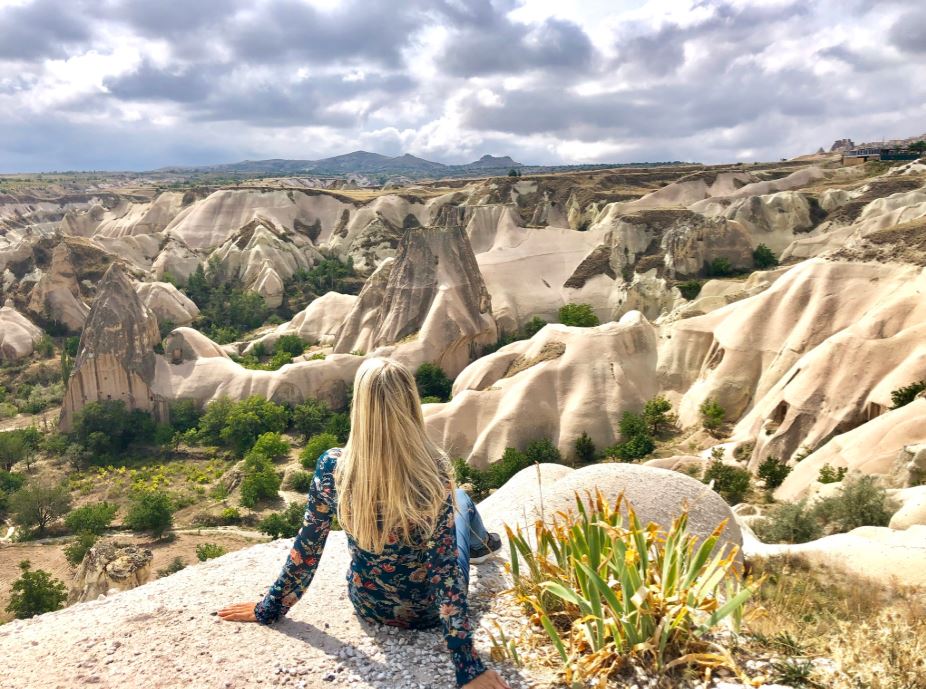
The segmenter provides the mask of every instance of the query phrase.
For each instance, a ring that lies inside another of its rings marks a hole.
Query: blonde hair
[[[351,416],[351,432],[335,470],[335,482],[338,499],[338,520],[345,531],[353,537],[359,547],[369,552],[380,553],[393,536],[404,544],[418,544],[430,537],[449,495],[453,496],[453,479],[446,456],[426,435],[420,401],[414,378],[406,367],[394,361],[382,358],[370,358],[361,365],[355,377]]]

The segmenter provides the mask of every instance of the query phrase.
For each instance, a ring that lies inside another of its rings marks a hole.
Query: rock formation
[[[65,431],[70,429],[75,415],[88,401],[123,400],[129,410],[139,409],[151,413],[159,420],[167,420],[167,406],[165,400],[155,394],[151,388],[155,371],[155,355],[153,349],[160,340],[157,319],[142,302],[120,264],[115,262],[107,272],[99,286],[99,292],[87,319],[61,411],[59,427]]]
[[[272,331],[256,339],[247,345],[243,352],[249,353],[258,342],[271,349],[281,336],[291,334],[297,335],[305,342],[311,344],[332,345],[345,320],[354,308],[358,298],[354,295],[341,294],[336,292],[329,292],[312,301],[305,309],[294,316],[292,320],[278,326]]]
[[[150,566],[153,556],[152,551],[134,546],[119,546],[107,540],[96,544],[87,552],[77,570],[68,598],[69,604],[92,600],[118,592],[135,588],[147,582],[151,576]]]
[[[38,317],[49,321],[61,323],[72,331],[79,331],[84,325],[89,309],[82,299],[77,279],[77,273],[68,244],[62,243],[54,247],[49,268],[36,284],[31,293],[29,304],[29,310]]]
[[[199,316],[199,310],[194,302],[176,288],[173,284],[165,282],[145,282],[136,284],[136,290],[145,307],[156,316],[160,324],[172,323],[176,326],[188,326]]]
[[[42,336],[42,330],[15,309],[11,301],[7,301],[0,310],[0,361],[14,361],[30,355],[34,350],[34,345]]]

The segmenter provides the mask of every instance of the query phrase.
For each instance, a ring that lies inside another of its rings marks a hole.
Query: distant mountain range
[[[364,151],[354,152],[318,160],[273,159],[252,161],[248,160],[235,163],[204,166],[162,168],[156,172],[169,173],[204,173],[255,176],[289,176],[303,174],[315,176],[379,175],[388,176],[426,177],[465,176],[476,174],[500,173],[505,174],[510,170],[525,167],[508,156],[483,155],[479,160],[461,165],[448,165],[423,159],[409,154],[393,157]]]

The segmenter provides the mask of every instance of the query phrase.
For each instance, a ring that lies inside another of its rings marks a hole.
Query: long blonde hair
[[[338,498],[338,519],[345,531],[353,537],[359,548],[379,554],[393,537],[406,544],[419,543],[431,535],[449,494],[453,496],[453,478],[445,455],[426,435],[420,401],[414,378],[408,369],[397,362],[382,358],[370,358],[361,365],[355,377],[351,417],[351,432],[335,470],[335,481]]]

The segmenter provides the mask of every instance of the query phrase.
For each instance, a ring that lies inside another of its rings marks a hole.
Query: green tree
[[[284,458],[289,454],[290,446],[279,433],[269,432],[260,435],[252,447],[252,452],[262,454],[272,461],[278,461]]]
[[[171,427],[177,432],[184,433],[197,426],[203,414],[196,402],[191,399],[182,399],[171,402],[169,410]]]
[[[648,427],[648,432],[652,435],[656,435],[674,422],[674,419],[671,414],[672,406],[670,402],[663,396],[658,396],[649,400],[645,403],[642,416]]]
[[[281,479],[275,470],[270,459],[261,453],[252,451],[245,457],[244,462],[243,476],[241,484],[241,505],[252,508],[259,502],[276,498],[281,484]]]
[[[289,504],[284,511],[271,514],[260,521],[257,526],[258,530],[270,536],[275,539],[296,537],[302,525],[304,517],[304,507],[298,503],[294,502]]]
[[[79,532],[76,538],[65,546],[63,550],[66,559],[71,566],[76,567],[82,562],[86,554],[95,544],[100,536],[89,531]]]
[[[301,454],[300,459],[302,466],[313,471],[320,456],[328,450],[338,446],[339,441],[337,437],[330,433],[321,433],[313,436],[308,440]]]
[[[584,463],[589,463],[595,460],[596,454],[596,447],[590,436],[585,431],[575,440],[575,453],[578,461]]]
[[[537,316],[535,316],[527,322],[523,327],[523,332],[526,338],[531,338],[545,326],[547,325],[547,321]]]
[[[676,286],[684,298],[690,301],[695,299],[700,293],[703,283],[697,280],[691,280],[679,283]]]
[[[294,471],[289,474],[286,480],[286,484],[289,489],[295,491],[302,493],[307,493],[312,483],[314,475],[310,472],[306,471]]]
[[[37,529],[39,537],[44,534],[48,526],[68,511],[71,502],[71,498],[66,486],[45,482],[35,481],[29,483],[10,498],[10,509],[13,514],[14,523],[28,529]]]
[[[11,613],[18,619],[26,619],[41,614],[57,610],[61,608],[67,598],[67,588],[61,581],[51,576],[48,572],[41,570],[32,570],[29,560],[23,560],[19,565],[22,575],[12,584],[9,604],[5,610]]]
[[[350,415],[346,413],[335,413],[331,415],[325,427],[325,433],[334,435],[339,443],[346,443],[349,437],[351,429]]]
[[[526,447],[523,453],[526,459],[529,464],[542,463],[562,463],[562,456],[556,445],[548,438],[541,438],[531,441]]]
[[[892,409],[897,409],[910,403],[915,399],[917,395],[926,390],[926,380],[921,380],[895,390],[891,392],[892,404]]]
[[[773,490],[779,487],[791,472],[791,468],[777,457],[773,456],[768,456],[759,466],[757,472],[758,477],[764,480],[765,486],[767,490]]]
[[[713,435],[723,426],[726,414],[725,410],[714,398],[709,398],[700,405],[699,410],[703,428]]]
[[[173,526],[173,502],[167,493],[156,490],[143,490],[133,496],[129,509],[124,521],[126,527],[134,531],[148,531],[156,538],[160,538]]]
[[[322,432],[331,415],[331,411],[325,402],[310,398],[294,407],[292,415],[292,421],[293,429],[302,434],[304,438],[309,438]]]
[[[834,468],[830,464],[826,463],[819,469],[817,481],[824,484],[838,483],[843,480],[847,473],[848,469],[845,467]]]
[[[68,514],[65,518],[65,525],[72,533],[89,532],[100,536],[110,526],[118,509],[116,505],[104,501],[79,507]]]
[[[15,473],[3,470],[0,470],[0,520],[5,516],[7,509],[10,495],[21,489],[25,482],[25,476],[19,473]]]
[[[857,478],[845,481],[836,494],[819,500],[814,507],[815,514],[835,532],[847,532],[862,526],[888,526],[893,511],[888,504],[886,491],[878,485],[875,478],[871,476],[861,476]]]
[[[306,348],[306,344],[297,334],[288,334],[280,336],[275,345],[275,352],[283,352],[293,357],[303,354]]]
[[[452,382],[438,365],[431,363],[424,363],[415,371],[415,377],[420,397],[436,397],[443,401],[449,401],[452,389]]]
[[[926,152],[926,140],[920,140],[913,143],[908,146],[909,150],[922,153]]]
[[[499,488],[518,472],[530,466],[532,462],[526,455],[515,448],[509,447],[505,449],[501,458],[487,467],[485,471],[486,484],[488,488]]]
[[[198,560],[202,562],[219,557],[226,554],[227,550],[223,547],[214,543],[209,542],[196,545],[196,553]]]
[[[0,432],[0,465],[5,471],[9,472],[16,463],[24,459],[27,450],[23,436],[17,429],[12,431]]]
[[[599,325],[600,321],[589,304],[566,304],[560,308],[558,314],[559,322],[567,326],[586,327],[593,327]]]
[[[760,244],[753,250],[753,261],[756,268],[763,269],[771,268],[776,266],[780,263],[777,258],[768,246],[764,244]]]
[[[224,444],[221,434],[227,425],[228,417],[235,405],[229,398],[223,396],[213,401],[206,406],[205,410],[198,423],[198,436],[203,444],[216,445]]]
[[[751,490],[751,475],[748,470],[738,467],[725,464],[720,459],[715,459],[708,466],[702,476],[702,482],[706,484],[713,482],[713,490],[718,493],[731,505],[739,504],[745,500]]]
[[[286,428],[289,414],[285,408],[259,396],[253,396],[233,405],[226,418],[226,423],[219,435],[224,442],[240,453],[246,452],[261,434],[269,432],[282,433]]]
[[[733,267],[729,260],[724,257],[717,257],[707,264],[706,272],[708,276],[715,277],[724,277],[731,276],[735,272]]]

